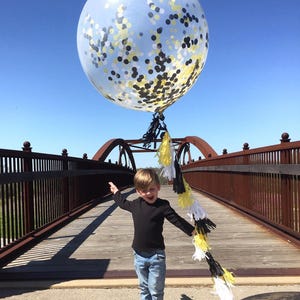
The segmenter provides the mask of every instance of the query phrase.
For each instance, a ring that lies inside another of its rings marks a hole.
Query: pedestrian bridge
[[[52,280],[57,281],[73,279],[126,278],[135,278],[131,246],[133,230],[131,215],[127,212],[116,207],[112,199],[109,197],[59,230],[44,239],[35,246],[4,267],[0,273],[1,280],[38,280]],[[199,192],[194,191],[193,195],[206,211],[211,219],[217,223],[217,228],[209,234],[209,241],[213,255],[222,265],[235,273],[237,277],[250,276],[291,276],[300,275],[299,249],[294,245],[253,220],[235,210],[224,205]],[[187,236],[172,225],[166,221],[164,231],[166,246],[168,272],[167,277],[210,277],[207,263],[193,260],[194,247],[192,243],[192,238]],[[177,196],[170,185],[163,185],[159,196],[170,200],[171,204],[181,216],[186,217],[186,211],[177,204]],[[128,195],[128,199],[133,199],[136,195],[133,188],[122,191]]]
[[[0,259],[2,268],[0,274],[1,280],[22,279],[51,279],[56,280],[82,278],[93,278],[134,277],[131,254],[132,226],[130,216],[126,212],[116,208],[110,195],[108,181],[113,181],[127,193],[129,198],[136,196],[132,187],[132,181],[136,168],[134,161],[134,152],[154,151],[140,145],[142,140],[132,140],[114,139],[102,146],[92,159],[68,157],[67,150],[63,150],[62,155],[54,155],[32,152],[30,143],[24,143],[23,151],[8,150],[0,149],[1,241]],[[189,137],[173,139],[176,152],[184,177],[193,189],[193,195],[200,203],[218,227],[208,235],[213,255],[222,265],[240,277],[247,276],[289,276],[300,275],[299,247],[300,169],[300,142],[291,142],[287,134],[282,134],[281,144],[254,149],[245,144],[242,151],[229,154],[225,149],[221,155],[217,154],[209,144],[197,137]],[[168,277],[188,276],[197,276],[204,277],[209,275],[207,263],[192,260],[194,249],[191,240],[167,222],[165,230],[168,260]],[[185,218],[187,213],[177,205],[177,195],[169,184],[162,186],[161,197],[170,200],[171,204]],[[119,159],[115,164],[110,161],[110,154],[115,148],[119,150]],[[192,158],[190,150],[192,144],[200,151],[197,159]],[[162,142],[157,138],[156,143]]]

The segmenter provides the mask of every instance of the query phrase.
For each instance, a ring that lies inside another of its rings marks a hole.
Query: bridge
[[[157,151],[143,146],[143,140],[124,140],[120,138],[111,140],[104,144],[90,160],[84,153],[82,158],[69,157],[66,149],[62,150],[62,155],[55,155],[33,152],[29,142],[25,142],[22,151],[0,149],[0,195],[1,199],[0,224],[1,239],[0,260],[1,266],[0,277],[2,281],[27,279],[34,280],[50,279],[56,282],[71,279],[134,278],[130,247],[132,231],[130,221],[126,213],[116,208],[112,200],[107,182],[113,181],[133,198],[132,182],[136,169],[134,158],[135,153]],[[227,153],[226,148],[219,156],[210,145],[199,137],[192,136],[171,139],[184,177],[193,190],[193,194],[208,212],[210,217],[217,225],[217,229],[211,233],[211,243],[217,259],[227,268],[233,271],[239,281],[248,276],[257,277],[265,276],[278,277],[300,276],[299,246],[300,226],[300,141],[291,142],[288,133],[282,133],[280,144],[253,149],[246,143],[241,152]],[[191,259],[193,252],[191,241],[166,224],[168,263],[168,279],[181,277],[190,278],[204,278],[208,276],[207,265],[196,263]],[[184,216],[186,212],[177,207],[177,196],[172,190],[171,185],[165,184],[162,189],[161,197],[169,199],[178,212]],[[196,159],[192,158],[191,144],[199,150],[199,155]],[[118,150],[118,159],[115,163],[111,161],[110,155],[114,150]],[[161,140],[156,138],[155,143],[159,144]]]

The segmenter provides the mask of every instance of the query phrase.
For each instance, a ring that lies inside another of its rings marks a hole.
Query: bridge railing
[[[113,180],[120,188],[132,185],[134,173],[132,169],[107,162],[101,162],[93,160],[69,157],[65,149],[61,156],[31,152],[30,143],[24,143],[23,151],[6,150],[0,149],[0,266],[9,260],[21,250],[24,245],[28,246],[30,242],[38,239],[52,230],[64,224],[79,214],[97,203],[110,193],[108,181]]]
[[[183,173],[185,178],[191,187],[206,193],[226,203],[242,210],[246,213],[255,217],[287,234],[291,237],[299,241],[300,234],[300,141],[294,142],[290,142],[288,134],[283,134],[281,144],[254,149],[249,149],[248,144],[245,142],[243,151],[218,156],[191,162],[182,166]]]

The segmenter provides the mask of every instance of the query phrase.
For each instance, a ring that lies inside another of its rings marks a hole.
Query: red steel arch
[[[114,148],[119,147],[119,159],[118,163],[121,164],[122,157],[126,158],[125,159],[126,164],[127,166],[127,160],[126,153],[131,163],[131,165],[133,170],[136,171],[136,167],[133,155],[129,145],[128,145],[126,141],[120,138],[116,138],[118,139],[112,139],[106,142],[96,153],[93,157],[92,159],[97,161],[104,162],[105,160],[112,151]]]
[[[181,142],[178,147],[177,152],[177,157],[180,162],[181,157],[182,158],[184,163],[185,156],[188,155],[188,162],[192,161],[191,160],[190,148],[190,144],[192,144],[203,154],[205,158],[215,157],[218,156],[214,149],[205,141],[202,139],[196,136],[187,136],[181,140]]]
[[[158,149],[153,149],[147,148],[143,146],[144,141],[143,139],[129,140],[124,140],[120,138],[112,139],[105,143],[97,152],[92,159],[104,162],[105,160],[115,147],[119,147],[119,163],[120,165],[123,157],[127,166],[127,155],[131,163],[132,167],[136,172],[136,167],[133,155],[133,153],[138,152],[156,152]],[[191,162],[190,144],[192,144],[203,154],[205,158],[216,157],[217,153],[215,151],[207,142],[200,138],[196,136],[188,136],[184,138],[172,138],[172,142],[175,148],[175,150],[179,163],[185,164],[185,158],[188,154],[188,162]],[[155,139],[154,143],[160,143],[163,139]]]

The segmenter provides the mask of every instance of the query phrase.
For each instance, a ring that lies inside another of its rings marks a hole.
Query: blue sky
[[[205,12],[209,27],[210,39],[208,55],[205,67],[193,88],[178,101],[165,111],[165,121],[172,137],[198,136],[205,140],[220,154],[225,147],[230,152],[241,151],[244,142],[248,142],[251,148],[255,148],[279,143],[282,132],[288,132],[292,141],[300,140],[300,0],[201,0],[201,4]],[[84,152],[91,158],[106,141],[113,138],[134,139],[140,138],[147,130],[152,118],[152,113],[131,110],[115,105],[107,100],[91,85],[83,71],[78,57],[76,39],[77,25],[85,0],[12,0],[6,1],[2,0],[0,15],[0,65],[1,69],[0,88],[1,109],[0,128],[0,148],[20,150],[24,141],[30,141],[34,152],[61,154],[62,148],[67,148],[70,156],[81,157]],[[137,167],[157,165],[157,160],[153,154],[140,154],[136,156]]]

